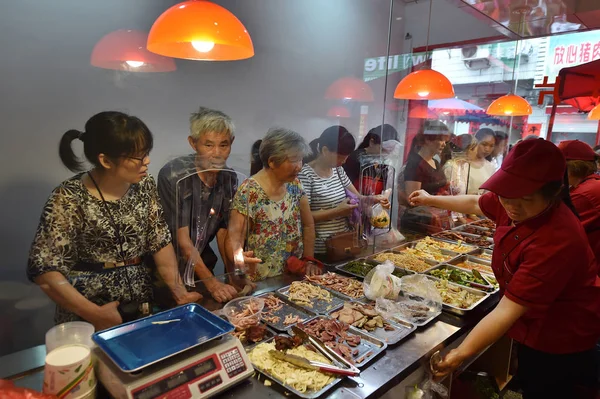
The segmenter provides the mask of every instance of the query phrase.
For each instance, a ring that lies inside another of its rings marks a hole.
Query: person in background
[[[600,176],[596,174],[598,157],[589,145],[578,140],[570,140],[559,143],[558,147],[566,158],[571,199],[575,208],[586,231],[590,245],[594,251],[596,260],[600,262]]]
[[[600,174],[600,145],[598,145],[593,148],[594,151],[599,157],[598,161],[596,162],[598,167],[598,171],[597,174]]]
[[[496,171],[500,168],[501,165],[508,148],[508,134],[502,131],[494,131],[495,139],[495,146],[493,151],[491,155],[486,158],[489,161],[493,163]]]
[[[350,230],[349,217],[360,204],[351,203],[351,199],[347,197],[346,189],[358,199],[369,198],[371,203],[379,202],[383,207],[389,207],[389,201],[381,195],[370,197],[361,196],[346,174],[342,166],[355,147],[355,139],[345,127],[336,125],[325,129],[320,137],[310,143],[315,159],[305,164],[298,175],[307,196],[315,223],[315,253],[320,256],[325,255],[327,251],[326,242],[332,235]]]
[[[460,151],[454,152],[452,158],[442,167],[449,184],[449,189],[450,195],[463,195],[467,194],[467,189],[469,182],[470,162],[476,159],[479,146],[477,140],[471,135],[463,135],[464,137],[458,137],[453,139],[446,148],[451,147]],[[452,215],[455,222],[459,224],[464,224],[468,223],[468,216],[453,212]]]
[[[173,159],[162,167],[158,176],[158,190],[173,239],[173,244],[179,255],[179,272],[184,274],[188,266],[194,271],[190,278],[196,277],[201,280],[212,297],[219,302],[226,302],[234,298],[238,292],[234,287],[212,278],[218,258],[209,244],[216,238],[220,254],[226,264],[231,264],[232,260],[226,258],[225,243],[230,204],[237,186],[236,173],[219,170],[228,169],[226,165],[235,136],[235,128],[232,119],[221,111],[201,107],[190,116],[190,134],[187,141],[195,153]]]
[[[258,140],[253,143],[253,144],[251,148],[251,162],[250,175],[252,176],[259,172],[262,168],[262,163],[260,160],[260,151],[259,153],[261,142],[262,144],[262,140]]]
[[[69,130],[61,138],[59,152],[61,160],[68,169],[75,172],[83,170],[83,162],[78,159],[71,148],[72,140],[82,140],[85,157],[94,167],[90,170],[76,175],[61,183],[52,193],[45,205],[36,234],[31,247],[27,269],[27,277],[36,283],[57,304],[55,324],[78,320],[88,321],[99,331],[122,323],[124,319],[140,317],[145,312],[141,310],[142,304],[152,302],[152,289],[150,269],[143,258],[147,254],[153,257],[158,272],[169,288],[177,304],[195,302],[201,298],[200,294],[187,292],[177,272],[177,262],[168,227],[163,218],[163,214],[154,180],[147,173],[153,141],[151,132],[140,119],[120,112],[108,111],[94,115],[85,123],[85,131]]]
[[[450,133],[447,126],[443,122],[435,120],[428,120],[413,139],[404,172],[400,174],[397,185],[399,202],[401,208],[398,215],[399,219],[398,225],[403,229],[418,232],[435,232],[450,227],[450,216],[446,213],[441,212],[435,214],[429,209],[411,207],[407,200],[411,193],[422,189],[433,195],[449,195],[449,185],[441,165],[434,157],[441,154],[450,138]]]
[[[470,167],[467,194],[477,194],[482,184],[490,178],[494,174],[495,170],[494,164],[486,159],[487,157],[491,156],[495,148],[496,144],[495,134],[493,130],[486,128],[478,130],[474,137],[478,144],[477,146],[477,150],[469,160]]]
[[[577,217],[564,182],[566,175],[566,161],[560,150],[553,143],[543,140],[527,140],[515,146],[507,156],[501,168],[482,187],[490,191],[483,195],[449,196],[432,196],[422,190],[413,193],[409,200],[415,205],[427,205],[463,213],[484,215],[495,221],[497,227],[494,237],[493,271],[500,285],[501,299],[495,309],[480,321],[459,346],[446,354],[441,362],[433,366],[436,376],[440,377],[454,371],[464,362],[487,348],[506,333],[519,344],[517,377],[525,399],[572,398],[595,398],[597,379],[597,361],[594,348],[600,336],[600,282],[597,264],[583,228]]]
[[[367,134],[360,145],[348,157],[343,165],[344,170],[346,174],[355,187],[360,187],[360,182],[359,180],[361,168],[371,163],[368,157],[374,157],[382,155],[382,143],[391,140],[398,141],[398,134],[395,128],[387,123],[373,128]]]
[[[228,236],[236,268],[243,270],[247,270],[252,280],[256,281],[282,274],[289,258],[294,257],[308,259],[314,255],[314,224],[307,197],[297,176],[302,166],[302,160],[311,150],[299,133],[287,129],[277,128],[270,130],[263,139],[259,151],[263,167],[259,172],[242,182],[234,198],[228,230]],[[311,275],[321,273],[317,263],[307,259],[306,266],[306,274]],[[252,252],[243,253],[244,241]]]

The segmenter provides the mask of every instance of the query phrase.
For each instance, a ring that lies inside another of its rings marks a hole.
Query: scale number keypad
[[[238,348],[235,349],[220,355],[225,370],[230,378],[232,378],[237,375],[243,372],[247,369],[245,364],[239,352]]]

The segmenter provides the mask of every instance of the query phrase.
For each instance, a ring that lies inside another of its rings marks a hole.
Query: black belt
[[[141,265],[143,261],[142,257],[136,257],[120,262],[85,262],[81,261],[77,262],[73,268],[73,270],[77,271],[90,272],[105,272],[111,269],[119,268],[121,267],[136,266]]]

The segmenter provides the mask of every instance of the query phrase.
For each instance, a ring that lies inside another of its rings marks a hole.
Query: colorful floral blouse
[[[73,270],[78,262],[102,263],[120,261],[120,249],[116,233],[109,215],[101,200],[91,194],[81,180],[81,173],[59,184],[47,201],[30,251],[27,272],[28,278],[33,281],[38,276],[53,271],[60,272],[87,299],[100,306],[113,301],[137,300],[143,302],[152,300],[152,283],[150,269],[147,264],[109,269],[101,273],[77,271]],[[158,197],[156,185],[152,177],[148,176],[139,183],[133,184],[125,195],[118,200],[106,202],[123,238],[124,257],[130,259],[154,253],[171,243],[171,238]],[[55,324],[79,320],[77,315],[57,306]]]
[[[286,184],[287,190],[283,199],[279,201],[272,201],[254,178],[248,178],[239,187],[233,202],[233,209],[245,216],[249,216],[249,235],[247,239],[248,250],[254,251],[255,257],[260,258],[263,262],[257,266],[256,274],[250,277],[254,280],[260,280],[282,274],[287,260],[291,256],[301,257],[303,252],[302,227],[300,208],[300,199],[304,196],[304,192],[298,179]]]

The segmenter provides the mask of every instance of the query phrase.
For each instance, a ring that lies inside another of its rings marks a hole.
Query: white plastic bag
[[[418,385],[406,388],[406,399],[424,399],[447,398],[448,396],[448,391],[446,387],[438,383],[434,382],[430,375],[428,378],[423,381]]]
[[[369,272],[365,278],[363,285],[363,289],[366,297],[371,300],[376,300],[379,298],[396,299],[400,291],[401,285],[400,279],[392,274],[395,270],[395,266],[391,261],[387,261],[378,265]]]
[[[442,309],[442,299],[433,282],[425,276],[420,274],[403,276],[400,280],[401,295],[396,300],[391,300],[384,298],[380,298],[376,299],[376,310],[382,314],[387,318],[397,317],[418,325],[431,318],[435,317],[441,313]]]

